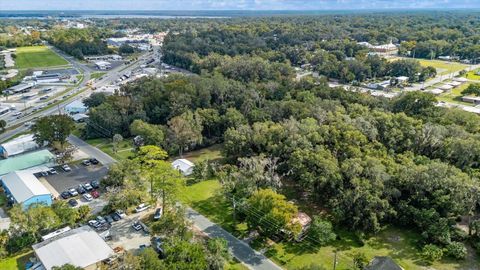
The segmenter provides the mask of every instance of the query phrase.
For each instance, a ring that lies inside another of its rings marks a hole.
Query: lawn
[[[29,258],[33,256],[33,251],[29,251],[24,253],[23,253],[16,256],[10,257],[0,261],[0,269],[5,270],[23,270],[25,269],[25,265]]]
[[[461,85],[460,86],[453,89],[450,92],[444,93],[438,96],[437,98],[439,101],[443,101],[448,102],[461,104],[466,105],[472,105],[471,103],[467,103],[462,101],[461,98],[463,95],[460,93],[464,90],[470,85],[469,83],[465,83]]]
[[[362,244],[358,239],[356,235],[349,231],[337,230],[338,239],[330,245],[319,248],[313,246],[307,241],[300,243],[282,243],[274,244],[266,248],[266,255],[284,268],[293,270],[313,263],[319,264],[327,269],[331,268],[333,263],[335,250],[338,250],[337,257],[338,261],[337,270],[351,269],[354,252],[363,252],[369,261],[375,256],[390,256],[405,269],[428,269],[429,266],[424,263],[420,254],[418,241],[422,237],[418,234],[405,229],[395,228],[386,228],[376,235],[369,238]],[[208,180],[188,186],[180,192],[180,200],[193,208],[239,238],[246,236],[247,232],[246,224],[235,222],[233,218],[233,209],[225,197],[220,193],[221,187],[217,180]],[[473,253],[471,259],[463,262],[445,260],[431,264],[432,269],[442,270],[465,269],[477,269],[478,259]],[[256,243],[257,250],[266,247],[261,244]]]
[[[22,69],[32,68],[49,67],[54,66],[67,65],[68,62],[55,53],[45,46],[31,46],[27,47],[21,47],[17,48],[16,55],[15,63],[17,68]]]
[[[464,77],[471,80],[476,80],[480,81],[480,75],[477,75],[478,70],[474,70],[476,71],[471,71],[466,74],[465,75]]]
[[[97,79],[101,77],[107,73],[105,72],[96,72],[91,74],[91,79]]]
[[[453,62],[449,62],[438,60],[437,60],[415,59],[419,61],[421,65],[425,67],[427,66],[431,66],[437,69],[437,73],[440,75],[443,75],[451,73],[462,70],[468,67],[469,66],[464,64]]]
[[[98,148],[118,161],[125,160],[129,158],[134,156],[132,143],[130,139],[125,139],[119,144],[117,153],[113,153],[112,141],[111,139],[103,138],[100,138],[96,139],[92,139],[86,140],[87,143]]]
[[[225,229],[238,237],[243,237],[246,232],[246,224],[242,223],[238,224],[233,217],[233,209],[231,204],[221,192],[221,186],[218,180],[213,179],[204,181],[185,187],[185,189],[179,192],[179,197],[180,201],[190,206],[197,211],[207,217],[212,221],[220,225]]]
[[[193,151],[189,152],[183,154],[183,158],[189,159],[191,161],[195,163],[196,163],[207,160],[211,161],[218,160],[222,159],[223,157],[221,151],[222,146],[221,144],[217,144],[212,146]],[[180,158],[178,156],[173,158],[174,159]]]

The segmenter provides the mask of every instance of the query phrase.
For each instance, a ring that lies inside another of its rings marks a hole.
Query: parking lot
[[[152,210],[140,213],[128,215],[127,217],[113,223],[111,228],[109,229],[112,239],[106,242],[113,248],[120,247],[126,250],[138,249],[142,245],[150,246],[150,240],[151,236],[147,233],[142,230],[137,231],[131,226],[135,221],[152,213],[154,211]]]
[[[52,186],[59,194],[66,190],[70,188],[75,188],[82,184],[89,182],[93,180],[99,180],[107,174],[108,170],[106,166],[101,165],[97,165],[85,166],[81,164],[76,165],[70,165],[72,171],[68,172],[63,171],[63,169],[59,167],[55,167],[58,173],[59,174],[46,176],[46,180],[50,186]]]

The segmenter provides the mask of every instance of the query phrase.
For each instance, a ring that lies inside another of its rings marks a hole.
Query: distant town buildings
[[[386,44],[377,45],[373,45],[368,42],[359,42],[358,44],[366,47],[372,52],[375,54],[386,55],[394,55],[398,54],[398,47],[390,41],[390,43]]]

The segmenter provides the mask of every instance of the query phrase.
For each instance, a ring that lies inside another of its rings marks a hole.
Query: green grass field
[[[474,74],[479,71],[477,70],[473,71],[471,71],[466,74],[465,75],[464,77],[471,80],[476,80],[480,81],[480,75]]]
[[[29,258],[33,256],[33,251],[27,251],[29,252],[22,253],[18,255],[4,259],[0,261],[0,269],[5,270],[23,270],[25,269],[25,265]]]
[[[98,148],[118,161],[125,160],[129,158],[134,156],[134,153],[132,151],[133,147],[132,143],[130,139],[126,138],[119,144],[117,153],[114,153],[112,144],[111,139],[101,138],[97,138],[99,139],[92,139],[86,140],[87,143]]]
[[[97,79],[101,77],[107,73],[105,72],[96,72],[91,74],[91,79]]]
[[[21,47],[17,48],[15,63],[17,68],[22,69],[35,68],[56,66],[65,65],[69,63],[45,46],[30,46],[28,47]]]
[[[189,152],[187,152],[183,154],[183,158],[189,159],[190,160],[195,163],[207,160],[211,161],[223,159],[221,151],[222,146],[221,144],[217,144],[212,146],[197,150]],[[178,155],[177,157],[173,157],[172,159],[176,159],[179,158]]]
[[[469,66],[464,64],[453,62],[449,62],[437,60],[415,59],[419,61],[421,65],[425,67],[427,66],[431,66],[437,69],[437,73],[440,75],[443,75],[451,73],[462,70],[468,67]]]
[[[307,242],[297,243],[275,243],[267,247],[261,243],[254,243],[257,249],[266,248],[266,255],[287,270],[294,270],[314,263],[331,270],[335,250],[339,251],[337,255],[338,260],[337,269],[342,270],[352,269],[353,253],[362,251],[370,261],[374,256],[390,256],[405,269],[419,270],[430,269],[444,270],[463,269],[474,269],[480,263],[476,255],[470,252],[468,260],[462,261],[444,260],[428,265],[424,262],[421,256],[418,242],[421,238],[420,234],[404,229],[391,227],[386,228],[376,235],[369,238],[362,244],[353,232],[337,229],[336,232],[340,239],[325,247],[315,247]],[[217,180],[208,180],[188,186],[180,192],[180,199],[183,203],[187,204],[238,237],[244,237],[248,233],[246,224],[235,222],[233,218],[233,209],[225,197],[220,193],[221,187]]]

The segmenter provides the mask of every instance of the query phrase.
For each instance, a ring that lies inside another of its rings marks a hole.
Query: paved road
[[[103,164],[107,166],[116,162],[118,162],[117,161],[102,151],[97,148],[92,146],[79,138],[73,135],[70,135],[67,140],[71,144],[76,146],[83,152],[88,155],[96,158]]]
[[[216,224],[212,222],[202,215],[190,208],[187,208],[187,216],[194,224],[198,228],[209,236],[222,238],[227,241],[229,248],[234,257],[246,265],[249,269],[256,270],[281,270],[281,268],[263,255],[253,249],[247,244],[232,235]]]

